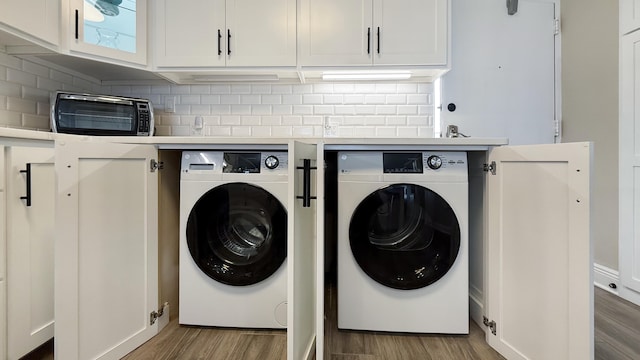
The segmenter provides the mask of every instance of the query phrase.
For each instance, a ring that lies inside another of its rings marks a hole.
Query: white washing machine
[[[411,151],[351,151],[338,153],[338,328],[345,329],[421,333],[467,334],[469,329],[468,270],[468,191],[467,158],[465,152]]]
[[[180,191],[179,323],[191,325],[252,328],[285,328],[287,323],[287,218],[288,164],[287,151],[186,151],[182,153]]]

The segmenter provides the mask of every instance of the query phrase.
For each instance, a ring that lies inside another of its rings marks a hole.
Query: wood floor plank
[[[286,335],[254,334],[245,333],[247,334],[241,334],[239,339],[232,351],[225,359],[234,360],[286,360]],[[217,359],[215,356],[210,359]]]

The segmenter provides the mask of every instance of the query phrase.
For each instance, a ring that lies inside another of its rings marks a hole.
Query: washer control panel
[[[248,174],[287,173],[288,169],[288,155],[286,151],[273,151],[267,152],[245,151],[184,151],[182,155],[181,173],[204,174]]]
[[[419,151],[346,151],[338,153],[338,168],[339,176],[344,175],[364,176],[368,175],[395,176],[405,175],[409,177],[421,175],[428,176],[466,176],[468,169],[466,152],[462,151]]]

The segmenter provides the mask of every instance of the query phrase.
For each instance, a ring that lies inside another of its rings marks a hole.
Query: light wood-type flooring
[[[447,360],[458,360],[467,359],[480,360],[503,359],[484,342],[484,334],[480,328],[471,321],[469,336],[415,335],[348,331],[336,330],[335,325],[335,303],[327,298],[326,349],[326,360],[426,360],[430,359]],[[160,334],[124,358],[128,360],[159,360],[198,359],[217,360],[286,359],[286,331],[270,331],[208,328],[181,326],[174,319]],[[595,358],[599,360],[631,360],[640,359],[640,308],[596,287],[595,292]],[[53,360],[53,343],[49,342],[27,356],[22,360]],[[333,296],[329,287],[328,295]]]

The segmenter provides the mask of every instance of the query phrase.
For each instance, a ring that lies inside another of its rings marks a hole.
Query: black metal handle
[[[27,163],[26,166],[26,170],[20,170],[20,173],[25,173],[26,175],[26,196],[21,196],[20,199],[25,200],[26,200],[26,206],[30,207],[31,205],[31,163]]]
[[[310,207],[310,203],[311,199],[316,199],[316,197],[311,195],[311,170],[316,170],[316,167],[311,167],[311,159],[303,159],[303,166],[296,169],[303,170],[303,196],[298,196],[295,198],[303,200],[303,207]]]
[[[222,52],[221,47],[221,37],[222,39],[221,31],[222,30],[218,29],[218,43],[217,41],[218,49],[218,55],[221,55]]]
[[[79,11],[77,8],[75,11],[75,38],[76,40],[79,39]]]
[[[378,27],[377,30],[377,53],[380,54],[380,27]]]
[[[229,56],[231,53],[231,49],[230,45],[231,41],[231,34],[229,29],[228,30],[227,48],[227,52]]]
[[[367,30],[367,54],[370,54],[371,36],[371,30],[370,26]]]

